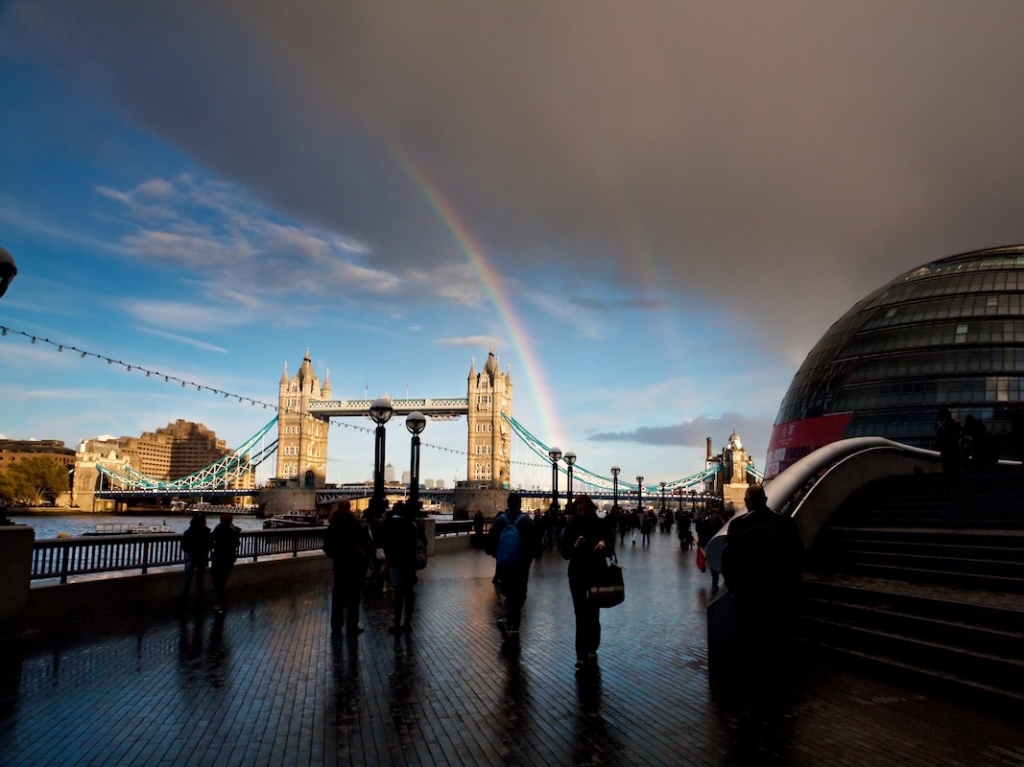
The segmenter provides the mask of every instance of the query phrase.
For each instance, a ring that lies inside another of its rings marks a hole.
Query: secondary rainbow
[[[487,256],[482,245],[438,186],[408,158],[394,152],[398,165],[408,177],[416,191],[452,238],[469,265],[488,298],[495,308],[524,367],[527,386],[537,404],[545,437],[549,444],[561,444],[561,429],[552,395],[528,334],[506,293],[501,275]]]

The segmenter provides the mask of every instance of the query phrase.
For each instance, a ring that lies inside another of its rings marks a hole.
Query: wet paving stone
[[[329,625],[329,579],[313,579],[235,596],[227,615],[155,613],[80,623],[56,635],[23,637],[0,645],[0,765],[108,765],[112,767],[167,765],[498,765],[1024,765],[1024,725],[994,710],[981,710],[809,658],[776,686],[725,684],[708,678],[705,617],[711,578],[695,569],[692,553],[679,552],[674,536],[655,534],[650,548],[627,546],[619,553],[627,584],[627,602],[602,614],[603,635],[598,672],[574,673],[572,608],[563,559],[549,553],[533,567],[519,650],[501,647],[492,560],[476,551],[434,557],[421,578],[412,634],[397,639],[389,635],[390,593],[365,599],[362,636],[332,640]]]

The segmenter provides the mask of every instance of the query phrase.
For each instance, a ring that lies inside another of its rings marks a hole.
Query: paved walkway
[[[0,765],[109,765],[118,767],[172,765],[564,765],[1024,765],[1024,726],[1014,721],[836,668],[809,663],[790,688],[767,697],[741,690],[729,692],[708,681],[704,614],[711,580],[694,567],[692,554],[679,553],[674,536],[655,534],[650,549],[627,547],[619,554],[627,578],[627,603],[603,613],[604,638],[598,675],[574,675],[572,611],[562,559],[548,554],[533,569],[520,653],[502,653],[496,613],[492,560],[475,551],[436,557],[422,576],[413,636],[396,641],[388,635],[389,595],[365,602],[365,633],[354,643],[329,639],[329,580],[313,580],[252,595],[237,595],[226,618],[141,616],[78,626],[61,637],[34,637],[0,646]]]

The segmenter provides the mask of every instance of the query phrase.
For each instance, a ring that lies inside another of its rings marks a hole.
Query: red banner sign
[[[765,472],[765,480],[772,479],[789,466],[820,447],[842,439],[854,413],[848,412],[800,420],[776,426],[773,430],[769,446]]]

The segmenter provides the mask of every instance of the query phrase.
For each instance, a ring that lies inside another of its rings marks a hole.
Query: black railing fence
[[[185,564],[185,557],[181,548],[182,534],[130,534],[99,537],[85,537],[41,540],[34,544],[31,574],[31,580],[59,578],[61,583],[67,583],[67,577],[117,571],[140,570],[144,575],[151,568]],[[299,552],[321,550],[323,542],[324,527],[305,529],[284,529],[241,532],[238,559],[256,561],[261,557],[288,555],[297,556]]]
[[[151,568],[184,565],[185,557],[181,549],[182,534],[127,534],[96,537],[84,537],[40,540],[34,543],[31,572],[31,580],[57,579],[66,584],[69,577],[139,569],[144,575]],[[272,529],[241,532],[238,554],[239,561],[286,555],[297,556],[300,552],[321,551],[326,527]],[[435,534],[439,536],[469,533],[472,528],[472,522],[437,522]]]

